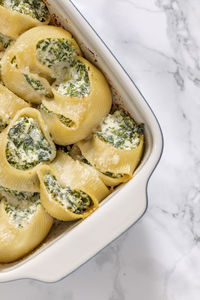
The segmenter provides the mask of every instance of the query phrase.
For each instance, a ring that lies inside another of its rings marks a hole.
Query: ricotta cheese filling
[[[48,192],[53,200],[57,201],[58,203],[66,209],[73,213],[77,214],[81,214],[85,212],[89,208],[93,205],[93,202],[90,196],[84,192],[80,190],[71,190],[69,186],[64,188],[60,185],[56,179],[57,178],[49,173],[44,176],[44,183]]]
[[[41,205],[40,197],[40,193],[33,193],[31,196],[31,193],[21,192],[21,194],[18,194],[15,199],[9,200],[5,197],[5,206],[5,210],[9,217],[9,219],[14,225],[15,223],[15,227],[22,228],[29,224],[31,220],[35,214],[37,210],[39,205]],[[20,192],[14,191],[10,191],[10,192],[16,194]],[[22,195],[23,193],[25,197],[22,197]]]
[[[45,4],[42,0],[1,0],[0,2],[0,6],[1,5],[10,9],[16,11],[25,15],[31,16],[32,18],[36,19],[41,22],[45,22],[47,19],[49,15],[48,9],[47,8]]]
[[[0,194],[6,198],[7,199],[15,199],[23,201],[27,201],[31,199],[31,201],[35,201],[38,200],[39,196],[39,193],[35,192],[34,193],[30,192],[24,192],[10,189],[0,185]]]
[[[72,43],[65,39],[56,39],[48,38],[39,41],[36,46],[36,54],[37,58],[41,64],[45,65],[50,68],[57,72],[56,73],[55,77],[61,77],[61,76],[60,72],[64,72],[65,68],[69,67],[69,65],[73,62],[74,58],[78,55],[75,48]]]
[[[52,152],[50,144],[44,136],[39,126],[38,121],[32,118],[23,116],[25,117],[21,117],[9,131],[8,134],[8,141],[6,147],[6,154],[7,160],[11,165],[17,169],[25,170],[32,168],[41,162],[50,161]]]
[[[71,96],[79,98],[82,97],[87,97],[90,93],[90,83],[88,73],[89,70],[87,70],[85,65],[80,61],[76,59],[66,71],[65,75],[64,76],[64,80],[60,83],[56,84],[56,88],[58,92],[59,93],[66,96]]]
[[[1,50],[9,48],[7,47],[10,46],[11,42],[12,44],[13,39],[9,37],[4,35],[1,33],[0,34],[0,48]]]
[[[68,118],[61,114],[57,114],[52,111],[50,111],[47,107],[42,104],[40,105],[40,109],[49,114],[56,116],[60,121],[62,123],[67,127],[73,127],[75,124],[72,120]]]
[[[113,114],[109,114],[103,121],[100,126],[99,131],[96,132],[96,134],[99,138],[113,146],[118,149],[126,150],[130,150],[135,148],[139,146],[140,141],[140,137],[143,133],[143,124],[139,125],[136,124],[135,121],[126,114],[121,110],[116,110]]]
[[[39,92],[40,95],[43,96],[50,98],[52,97],[52,95],[48,93],[48,92],[44,86],[41,82],[41,81],[30,76],[26,74],[23,74],[27,82],[32,88],[33,89],[38,92]]]

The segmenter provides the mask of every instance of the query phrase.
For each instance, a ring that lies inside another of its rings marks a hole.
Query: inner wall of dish
[[[79,34],[79,28],[75,25],[67,14],[67,12],[61,13],[59,9],[57,9],[55,1],[48,1],[47,4],[49,8],[50,12],[52,16],[52,22],[56,25],[62,26],[67,30],[71,32],[77,41],[85,57],[99,68],[103,72],[109,83],[112,91],[113,103],[121,106],[125,110],[131,114],[137,122],[141,122],[145,123],[145,148],[143,158],[141,163],[136,172],[138,173],[145,163],[149,156],[151,151],[152,138],[148,126],[147,119],[146,121],[141,113],[134,104],[134,101],[136,101],[136,96],[132,94],[131,105],[127,106],[127,99],[123,97],[119,91],[119,86],[117,83],[116,78],[112,76],[112,72],[106,72],[104,66],[103,59],[97,51],[90,45],[85,32],[85,35]],[[18,267],[23,264],[28,260],[37,255],[47,247],[48,247],[58,239],[65,235],[75,227],[81,223],[81,221],[71,222],[61,222],[57,221],[54,225],[49,234],[43,243],[33,251],[23,258],[13,263],[5,264],[0,264],[0,272],[9,271],[14,268]],[[121,185],[109,196],[101,202],[100,206],[104,205],[106,202],[118,192],[122,185]]]

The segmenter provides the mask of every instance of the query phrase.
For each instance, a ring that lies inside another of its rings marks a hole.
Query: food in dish
[[[84,58],[81,49],[72,35],[62,28],[50,25],[46,25],[49,21],[49,14],[43,2],[35,0],[25,1],[9,1],[0,1],[0,49],[2,58],[1,63],[0,108],[0,262],[9,262],[20,258],[38,246],[47,235],[55,219],[62,221],[73,221],[86,218],[98,208],[100,202],[113,191],[116,186],[131,179],[142,157],[144,141],[143,125],[139,125],[123,110],[112,107],[112,94],[108,83],[101,71],[90,62]],[[3,22],[5,15],[8,23],[7,30]]]
[[[122,182],[125,182],[131,179],[133,173],[141,159],[143,151],[144,136],[143,133],[143,125],[137,125],[133,119],[121,110],[116,110],[113,114],[109,114],[101,123],[98,129],[93,135],[91,139],[81,141],[77,143],[81,153],[88,163],[94,167],[100,172],[100,176],[106,185],[113,186],[117,185]]]

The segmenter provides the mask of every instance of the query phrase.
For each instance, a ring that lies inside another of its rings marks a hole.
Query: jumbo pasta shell
[[[64,41],[73,45],[76,57],[77,54],[81,55],[81,52],[75,40],[73,39],[71,34],[63,29],[53,26],[39,26],[29,30],[20,36],[12,47],[8,49],[2,59],[1,66],[2,64],[2,79],[5,85],[18,96],[29,102],[37,104],[41,103],[42,99],[48,99],[52,97],[51,85],[52,81],[56,75],[54,74],[54,70],[46,65],[40,62],[37,56],[37,46],[38,42],[48,39],[55,39],[62,42]],[[57,69],[58,75],[60,73]]]
[[[71,96],[67,96],[60,94],[54,87],[53,91],[54,95],[54,100],[46,101],[45,99],[42,103],[51,113],[46,112],[45,110],[40,110],[55,142],[60,145],[67,145],[75,143],[87,137],[98,124],[110,111],[112,100],[111,92],[108,84],[104,76],[97,68],[84,58],[79,57],[76,59],[84,64],[88,73],[90,85],[90,91],[88,96],[77,97]],[[61,115],[73,121],[73,125],[69,127],[63,124],[57,116],[57,115]]]
[[[108,195],[109,191],[103,183],[98,177],[90,177],[95,174],[89,169],[86,168],[77,161],[74,161],[71,157],[59,151],[56,159],[51,165],[47,166],[43,166],[38,170],[38,174],[40,181],[41,200],[43,205],[49,213],[51,215],[56,218],[60,220],[69,221],[79,219],[83,219],[90,215],[92,212],[98,208],[98,202]],[[59,202],[54,199],[49,192],[45,184],[45,178],[44,180],[46,174],[52,174],[63,188],[67,186],[72,190],[81,191],[89,195],[93,203],[85,212],[81,213],[74,213],[68,209]]]
[[[6,263],[14,261],[22,257],[28,253],[40,244],[44,239],[47,235],[53,224],[53,219],[49,215],[44,209],[41,204],[39,204],[29,223],[23,227],[18,227],[9,215],[6,210],[6,201],[1,199],[0,206],[0,263]]]
[[[37,176],[37,171],[38,167],[43,163],[40,162],[31,168],[22,170],[16,168],[8,162],[6,153],[6,149],[8,141],[8,135],[10,131],[19,119],[23,117],[27,117],[37,121],[42,134],[48,143],[50,148],[49,153],[49,161],[53,160],[56,154],[55,146],[51,139],[46,126],[38,110],[31,108],[26,108],[19,111],[11,122],[9,126],[1,133],[0,138],[0,145],[1,149],[0,154],[0,184],[8,188],[24,191],[28,191],[33,192],[39,191],[39,182]]]
[[[91,164],[93,166],[101,173],[100,176],[106,185],[110,186],[114,186],[120,183],[125,182],[131,179],[134,171],[138,165],[141,159],[143,153],[144,137],[142,134],[140,137],[140,142],[137,148],[129,150],[116,149],[116,148],[98,138],[98,136],[94,134],[91,140],[85,141],[81,141],[76,144],[80,149],[83,155]],[[123,176],[118,178],[114,178],[104,175],[108,172],[118,174],[123,174]]]

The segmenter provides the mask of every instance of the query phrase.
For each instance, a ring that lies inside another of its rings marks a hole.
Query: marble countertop
[[[58,283],[50,284],[41,283],[31,280],[24,280],[8,283],[0,284],[0,299],[5,300],[15,299],[26,300],[63,300],[193,300],[200,300],[200,141],[199,135],[200,119],[200,4],[199,0],[96,0],[74,0],[74,2],[114,53],[136,83],[144,95],[157,116],[163,131],[165,142],[165,147],[161,162],[150,180],[148,189],[149,201],[148,211],[141,220],[126,233],[102,251],[95,257],[68,277]]]

